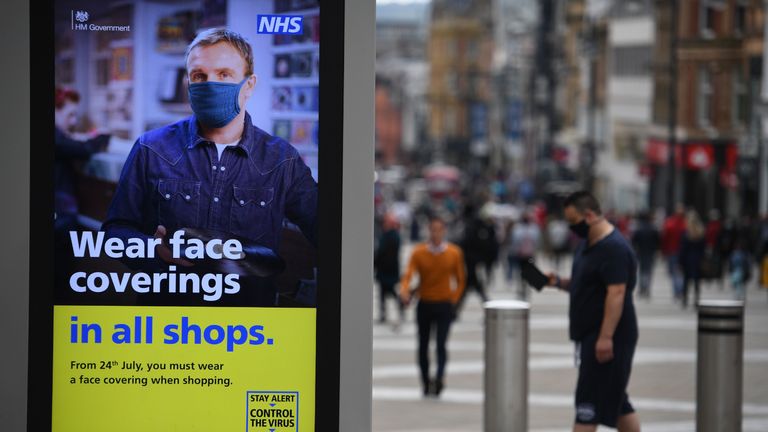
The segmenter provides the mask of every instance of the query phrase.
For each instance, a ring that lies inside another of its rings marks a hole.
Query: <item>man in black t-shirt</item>
[[[576,417],[573,432],[595,432],[599,424],[616,428],[622,432],[640,432],[639,420],[626,392],[631,370],[632,361],[638,337],[638,331],[632,293],[636,283],[637,260],[630,245],[617,229],[603,217],[598,201],[588,192],[580,191],[569,196],[564,203],[564,212],[573,232],[584,239],[575,250],[571,279],[563,279],[551,273],[549,284],[569,292],[569,337],[576,343],[579,362],[579,374],[575,396]]]

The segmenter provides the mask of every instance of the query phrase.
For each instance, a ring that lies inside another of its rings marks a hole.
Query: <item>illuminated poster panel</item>
[[[321,87],[341,89],[339,73],[320,74],[321,44],[332,62],[341,58],[340,31],[331,29],[320,42],[320,0],[138,0],[114,2],[101,0],[53,1],[50,40],[35,43],[53,58],[53,70],[36,72],[54,85],[33,89],[33,100],[49,100],[55,122],[33,133],[33,140],[47,138],[42,164],[33,167],[33,195],[41,198],[33,217],[32,243],[50,251],[32,258],[51,260],[53,275],[33,274],[31,317],[34,345],[30,351],[30,407],[46,407],[44,417],[30,422],[30,430],[47,421],[52,431],[299,431],[332,430],[338,408],[338,308],[338,223],[322,223],[338,219],[339,202],[320,190],[339,183],[340,142],[330,142],[320,163],[320,119],[334,130],[342,122],[332,105],[320,103]],[[322,7],[323,19],[338,6]],[[341,23],[337,15],[328,24]]]

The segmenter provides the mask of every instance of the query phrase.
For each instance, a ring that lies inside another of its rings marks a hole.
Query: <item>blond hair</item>
[[[704,237],[705,233],[705,228],[700,218],[695,210],[690,210],[686,216],[686,227],[688,238],[695,240]]]
[[[187,63],[190,52],[195,48],[199,46],[204,47],[214,45],[221,42],[226,42],[236,49],[244,60],[246,64],[245,77],[249,76],[253,74],[254,59],[252,47],[245,38],[240,34],[227,28],[221,27],[217,28],[213,28],[200,32],[188,46],[185,53],[185,66]]]

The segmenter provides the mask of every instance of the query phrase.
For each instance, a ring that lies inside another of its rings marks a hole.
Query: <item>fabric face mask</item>
[[[569,227],[572,232],[581,238],[587,238],[590,228],[584,219],[578,223],[570,225]]]
[[[239,93],[247,78],[239,83],[207,82],[195,83],[189,84],[189,94],[190,104],[195,115],[202,125],[212,128],[220,128],[225,126],[231,122],[240,112],[239,97]]]

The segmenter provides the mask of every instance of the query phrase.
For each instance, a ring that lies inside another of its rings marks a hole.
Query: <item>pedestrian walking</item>
[[[463,253],[466,270],[466,289],[463,291],[456,308],[456,315],[455,319],[458,320],[461,309],[468,293],[473,290],[478,294],[483,302],[488,301],[488,297],[485,291],[484,283],[479,277],[477,270],[478,265],[482,264],[486,256],[487,241],[490,236],[495,236],[495,232],[481,219],[477,215],[474,206],[466,205],[464,212],[464,232],[460,244]]]
[[[739,230],[733,218],[727,218],[722,227],[718,241],[718,247],[719,253],[723,261],[728,267],[727,274],[727,278],[731,280],[730,260],[739,238]],[[719,287],[724,290],[724,284]]]
[[[546,227],[547,236],[550,253],[555,265],[555,271],[559,271],[561,258],[569,251],[569,232],[567,223],[561,218],[553,215],[549,220]]]
[[[729,259],[729,270],[730,280],[734,291],[733,296],[735,300],[746,300],[746,285],[751,278],[751,274],[752,260],[748,250],[741,240],[737,240],[733,250]]]
[[[377,249],[374,258],[374,267],[377,281],[379,285],[379,323],[386,323],[387,319],[386,306],[387,297],[391,297],[396,301],[399,311],[400,322],[404,321],[404,307],[394,287],[399,283],[400,275],[400,247],[401,243],[399,231],[400,225],[398,220],[391,212],[384,215],[382,226],[382,233],[379,239]]]
[[[485,271],[485,278],[486,288],[490,289],[493,279],[493,271],[498,259],[500,246],[496,228],[496,223],[491,215],[485,210],[481,208],[480,215],[480,220],[483,224],[483,228],[480,233],[482,248],[482,266]]]
[[[632,235],[632,244],[634,246],[639,265],[639,296],[644,298],[649,299],[651,295],[651,285],[654,265],[659,248],[660,242],[660,235],[658,229],[652,224],[650,213],[644,212],[639,215],[636,227]]]
[[[443,219],[432,218],[429,223],[429,239],[427,243],[417,245],[412,253],[405,273],[401,281],[401,299],[407,305],[415,294],[419,299],[416,309],[416,318],[418,330],[418,362],[420,369],[422,387],[424,396],[439,396],[444,387],[445,370],[448,358],[446,345],[454,315],[455,307],[465,288],[464,254],[458,246],[444,241],[446,228]],[[436,331],[437,371],[435,378],[430,378],[430,369],[428,349],[433,327]],[[419,287],[412,292],[410,288],[411,278],[417,273],[419,278]]]
[[[509,263],[508,280],[513,279],[513,272],[520,267],[520,263],[528,260],[534,257],[539,246],[541,235],[539,227],[533,222],[528,214],[523,214],[521,220],[514,224],[511,233],[508,259]],[[521,276],[518,285],[518,297],[522,299],[527,299],[527,287]]]
[[[763,215],[760,227],[760,236],[758,254],[758,261],[760,272],[760,287],[764,289],[768,289],[768,213]]]
[[[679,260],[683,275],[683,290],[681,302],[681,306],[683,309],[687,308],[689,287],[692,282],[694,289],[694,305],[697,306],[700,298],[700,284],[702,264],[703,263],[706,244],[705,232],[705,228],[698,215],[693,209],[686,214],[686,230],[681,239],[681,244],[679,256]]]
[[[549,274],[549,284],[569,292],[569,336],[576,344],[579,373],[575,394],[575,417],[574,432],[596,431],[599,424],[615,428],[622,432],[640,432],[640,423],[626,391],[630,376],[633,357],[638,337],[637,321],[632,294],[636,282],[637,260],[631,246],[623,235],[603,217],[598,201],[589,192],[581,191],[570,195],[564,202],[565,216],[573,232],[583,239],[575,250],[570,280]]]
[[[715,281],[722,289],[723,283],[723,258],[721,255],[720,242],[723,225],[720,216],[720,212],[716,209],[710,209],[709,216],[705,230],[705,236],[706,246],[704,254],[704,260],[702,264],[702,279]]]
[[[684,208],[681,204],[677,204],[675,213],[667,218],[664,222],[662,230],[661,246],[662,252],[665,258],[669,275],[672,282],[674,300],[679,300],[682,298],[683,286],[683,277],[679,260],[680,247],[682,236],[685,231],[685,221]]]

